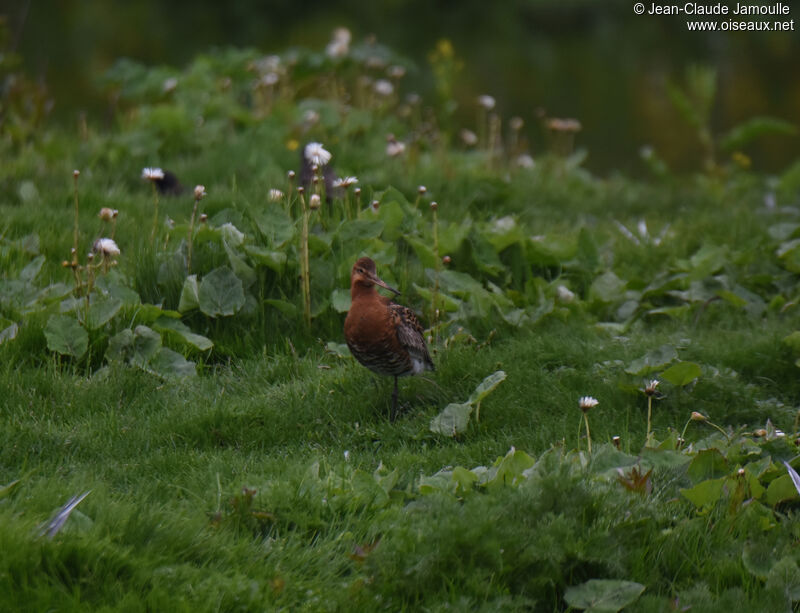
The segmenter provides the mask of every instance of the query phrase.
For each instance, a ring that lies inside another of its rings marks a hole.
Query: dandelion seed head
[[[141,178],[146,180],[155,181],[164,180],[164,172],[161,168],[155,167],[145,167],[142,171]]]
[[[332,154],[324,148],[322,144],[317,142],[311,142],[306,145],[304,149],[304,158],[310,163],[319,166],[324,166],[331,160]]]
[[[110,238],[99,238],[94,243],[92,249],[93,253],[97,253],[103,255],[104,258],[120,256],[120,250],[115,241]]]

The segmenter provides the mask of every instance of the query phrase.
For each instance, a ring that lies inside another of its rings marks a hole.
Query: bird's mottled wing
[[[429,354],[427,344],[424,337],[424,330],[418,319],[412,310],[405,306],[394,303],[389,303],[389,307],[392,315],[394,325],[397,332],[397,337],[399,341],[412,357],[422,361],[426,368],[434,371],[434,366]]]

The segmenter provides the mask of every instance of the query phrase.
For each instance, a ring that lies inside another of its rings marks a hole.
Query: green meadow
[[[242,49],[199,55],[183,69],[120,60],[100,81],[109,102],[108,117],[83,117],[70,125],[46,121],[41,89],[22,76],[0,109],[0,609],[7,611],[797,611],[800,600],[798,400],[800,396],[800,160],[769,176],[752,168],[747,148],[764,138],[798,139],[795,125],[757,116],[715,134],[709,125],[717,75],[698,66],[672,87],[672,104],[695,133],[703,167],[678,175],[651,149],[643,150],[639,176],[591,174],[579,122],[548,116],[505,117],[495,99],[472,100],[474,121],[463,126],[452,112],[456,52],[444,42],[430,56],[434,95],[421,99],[403,85],[410,63],[385,46],[354,41],[346,52],[294,49],[273,57]],[[400,380],[400,417],[389,421],[392,380],[374,375],[351,358],[342,333],[353,262],[366,254],[425,325],[437,371]],[[332,154],[329,163],[302,171],[301,156],[310,141]],[[143,168],[173,172],[184,189],[162,190]],[[358,181],[342,187],[324,179],[329,171]]]

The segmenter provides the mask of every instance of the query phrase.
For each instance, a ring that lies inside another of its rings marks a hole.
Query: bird
[[[428,370],[435,370],[423,333],[422,325],[412,310],[378,293],[375,286],[379,286],[397,295],[401,293],[377,277],[375,261],[367,257],[362,257],[355,262],[351,272],[351,306],[344,322],[344,332],[346,343],[356,360],[375,373],[395,377],[390,420],[394,421],[397,415],[398,377],[416,375]]]

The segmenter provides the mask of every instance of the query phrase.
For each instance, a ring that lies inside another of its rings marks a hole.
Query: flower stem
[[[588,453],[591,454],[592,452],[591,438],[589,424],[588,416],[588,412],[584,412],[583,415],[586,429],[587,437],[587,443]]]
[[[158,221],[158,215],[159,201],[158,194],[156,186],[155,181],[151,181],[152,188],[153,192],[154,202],[154,215],[150,241],[152,246],[154,241],[157,229]]]
[[[190,220],[187,242],[187,271],[189,275],[191,275],[193,243],[193,233],[197,209],[198,207],[199,199],[195,198],[194,204]]]
[[[438,347],[438,337],[440,308],[439,301],[440,279],[441,259],[439,253],[438,211],[438,205],[433,208],[433,239],[434,243],[433,247],[435,260],[435,271],[433,295],[433,307],[432,328],[434,331],[434,344]]]
[[[303,195],[299,195],[302,208],[301,253],[301,271],[302,289],[304,305],[304,320],[307,328],[310,328],[311,322],[310,282],[310,272],[308,242],[309,222],[309,210],[307,206]]]
[[[647,429],[646,444],[650,440],[651,436],[651,424],[652,402],[652,396],[648,395],[648,402],[647,425]]]
[[[76,253],[77,253],[79,238],[79,209],[78,186],[78,173],[77,171],[73,173],[74,183],[74,232],[73,247]]]

